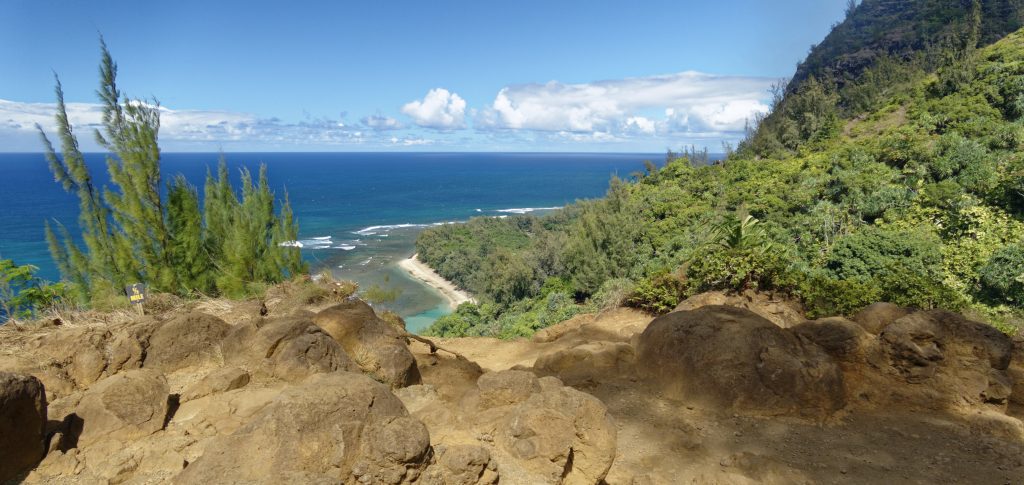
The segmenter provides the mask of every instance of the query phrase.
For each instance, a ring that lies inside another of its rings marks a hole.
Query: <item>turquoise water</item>
[[[450,310],[439,293],[413,280],[393,264],[413,254],[415,237],[426,226],[443,223],[456,223],[474,217],[496,217],[529,212],[534,208],[560,207],[579,199],[603,196],[611,175],[625,176],[642,168],[644,160],[662,161],[662,154],[538,153],[229,153],[224,155],[235,174],[243,165],[255,170],[261,162],[267,165],[272,186],[280,197],[286,188],[300,224],[300,238],[305,246],[301,252],[315,270],[330,270],[339,278],[355,280],[364,288],[374,285],[401,291],[397,301],[383,305],[406,317],[409,329],[419,329]],[[41,275],[52,280],[60,277],[51,262],[43,236],[43,222],[48,219],[59,221],[75,232],[78,206],[76,199],[54,183],[41,154],[0,154],[0,258],[14,259],[17,263],[38,265]],[[161,162],[165,177],[179,173],[201,188],[207,168],[215,166],[219,153],[165,153]],[[86,155],[97,181],[106,181],[103,153]]]
[[[426,311],[413,315],[404,318],[407,330],[414,333],[418,333],[432,324],[437,318],[449,314],[451,310],[447,302],[443,302],[437,306]]]

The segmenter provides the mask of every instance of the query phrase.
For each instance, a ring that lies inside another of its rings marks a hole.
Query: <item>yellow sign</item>
[[[127,286],[126,291],[128,297],[131,304],[136,305],[142,304],[145,300],[145,288],[143,284],[138,283]]]

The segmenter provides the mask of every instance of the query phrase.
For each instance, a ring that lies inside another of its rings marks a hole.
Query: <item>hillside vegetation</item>
[[[948,51],[967,41],[973,41],[982,46],[992,44],[1008,34],[1024,26],[1024,3],[1019,0],[972,0],[960,1],[938,0],[851,0],[845,19],[834,27],[827,37],[812,47],[806,59],[799,64],[790,85],[793,89],[811,76],[821,79],[832,79],[841,84],[861,77],[865,70],[875,66],[884,59],[912,60],[925,54],[936,63],[941,62],[944,50]]]
[[[582,311],[623,303],[658,313],[669,311],[684,297],[708,290],[757,290],[784,293],[803,302],[810,316],[851,313],[880,299],[908,306],[968,311],[1008,332],[1016,331],[1024,301],[1024,123],[1024,32],[1018,31],[985,48],[965,47],[933,70],[912,62],[891,62],[890,76],[872,76],[870,68],[855,78],[873,97],[862,114],[845,110],[841,90],[812,78],[776,101],[776,110],[730,158],[712,166],[697,166],[684,157],[670,156],[666,164],[626,181],[613,179],[606,198],[579,202],[551,216],[472,220],[468,224],[437,227],[423,232],[416,245],[421,258],[444,276],[478,295],[481,305],[464,305],[454,314],[439,320],[429,331],[441,335],[524,335]],[[799,142],[788,144],[778,138],[778,126],[789,125]],[[866,2],[859,10],[880,2]]]

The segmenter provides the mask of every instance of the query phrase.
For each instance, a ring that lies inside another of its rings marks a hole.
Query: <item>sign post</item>
[[[139,282],[128,286],[125,288],[129,301],[130,305],[136,308],[140,314],[144,314],[144,307],[143,307],[146,296],[145,291],[145,286]]]

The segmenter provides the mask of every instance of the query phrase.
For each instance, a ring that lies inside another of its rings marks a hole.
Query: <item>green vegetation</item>
[[[800,71],[808,73],[786,92],[779,90],[774,110],[727,160],[710,166],[692,162],[689,157],[670,154],[662,168],[651,167],[630,181],[613,180],[605,199],[583,201],[548,216],[473,220],[466,224],[430,228],[416,242],[420,257],[445,277],[476,294],[481,305],[463,305],[455,314],[440,319],[430,331],[439,335],[524,335],[575,313],[599,309],[612,300],[660,314],[671,309],[683,298],[707,290],[740,291],[754,289],[785,293],[804,302],[810,316],[849,314],[870,303],[885,300],[903,305],[968,311],[1010,332],[1024,315],[1024,63],[1024,30],[981,49],[1020,18],[1015,2],[973,2],[963,23],[917,22],[898,32],[923,38],[950,32],[949,44],[927,44],[875,60],[840,77],[813,53]],[[870,0],[855,8],[847,22],[867,21],[861,12],[898,7]],[[938,8],[939,2],[919,2],[928,9],[909,8],[909,14],[962,11],[961,7]],[[1010,7],[1014,15],[994,20],[998,5]],[[852,30],[839,26],[831,37]]]
[[[16,265],[11,259],[0,259],[0,324],[10,318],[30,318],[62,302],[67,297],[67,286],[63,283],[47,283],[35,275],[38,268],[31,265]]]
[[[297,249],[281,247],[279,243],[295,239],[298,231],[286,196],[279,214],[275,214],[275,197],[269,186],[265,167],[261,167],[256,182],[247,170],[242,170],[240,196],[231,185],[223,159],[216,178],[208,173],[202,207],[197,190],[180,175],[166,182],[166,197],[161,192],[165,182],[161,174],[158,138],[160,111],[156,101],[133,100],[122,95],[116,85],[117,67],[102,41],[100,97],[103,104],[103,130],[94,132],[99,143],[112,154],[106,159],[112,187],[97,187],[92,179],[67,115],[61,85],[57,82],[57,124],[61,151],[59,155],[40,128],[52,172],[64,189],[77,195],[80,203],[79,225],[82,236],[77,240],[59,223],[54,227],[46,223],[46,238],[58,268],[81,301],[102,302],[122,293],[124,286],[141,281],[154,291],[186,295],[198,293],[240,296],[260,291],[265,283],[274,283],[306,271]]]
[[[401,293],[401,290],[397,288],[390,288],[390,289],[375,284],[363,291],[362,296],[366,301],[375,304],[382,304],[393,303],[397,300]]]
[[[841,126],[841,121],[872,113],[890,102],[903,103],[913,97],[913,92],[929,74],[937,72],[939,79],[930,87],[941,94],[949,94],[965,86],[974,71],[978,48],[991,44],[1024,25],[1024,2],[1017,0],[968,0],[957,2],[936,0],[914,1],[866,0],[848,3],[846,20],[836,25],[820,44],[813,46],[787,86],[776,88],[772,112],[758,122],[757,130],[738,148],[747,157],[775,158],[792,154],[801,147],[832,138]]]

